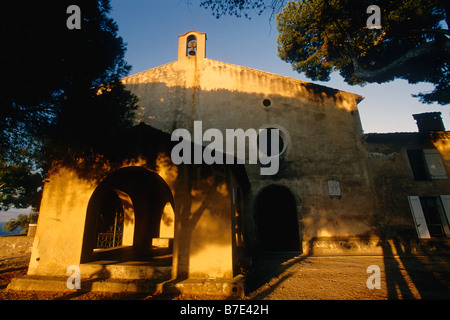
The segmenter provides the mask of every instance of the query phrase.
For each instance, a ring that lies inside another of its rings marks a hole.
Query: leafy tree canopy
[[[327,81],[332,71],[337,70],[348,84],[363,84],[369,82],[385,83],[396,78],[405,79],[411,83],[428,82],[435,85],[434,92],[418,94],[424,103],[436,102],[446,104],[450,102],[450,33],[443,26],[447,20],[447,12],[443,0],[381,0],[376,3],[381,9],[382,29],[368,29],[366,25],[368,16],[366,12],[367,7],[374,3],[370,0],[322,0],[310,1],[289,2],[277,18],[279,34],[279,57],[292,64],[294,70],[305,73],[310,79]]]
[[[19,214],[17,218],[15,219],[10,219],[2,228],[3,231],[8,232],[12,232],[18,228],[22,229],[21,234],[27,234],[30,222],[31,223],[36,223],[37,221],[37,216],[39,216],[35,213],[30,213],[29,215],[23,214]]]
[[[31,206],[35,208],[39,207],[39,202],[41,194],[42,178],[41,174],[37,172],[33,173],[33,170],[31,169],[23,163],[16,165],[11,164],[7,165],[0,163],[0,210],[7,210],[11,207],[22,208],[27,208]]]
[[[211,11],[216,18],[220,18],[221,16],[226,14],[238,17],[244,16],[246,18],[251,19],[252,15],[255,14],[260,15],[267,10],[271,10],[273,14],[281,9],[285,4],[286,0],[202,0],[199,5]],[[190,2],[190,0],[185,1]]]
[[[329,81],[332,71],[338,71],[347,83],[354,85],[363,85],[367,83],[384,83],[398,78],[407,80],[411,83],[427,82],[434,85],[434,91],[416,95],[424,103],[438,103],[444,105],[450,103],[450,33],[448,29],[450,22],[450,2],[446,0],[305,0],[286,2],[282,0],[202,0],[201,5],[213,11],[216,16],[227,14],[239,16],[243,15],[247,16],[252,12],[259,14],[265,10],[275,10],[284,7],[277,16],[278,38],[278,53],[280,58],[291,64],[294,70],[304,74],[312,80]],[[367,20],[370,15],[366,11],[370,5],[378,5],[381,10],[381,29],[367,29]]]
[[[131,126],[137,98],[126,90],[119,80],[129,72],[130,66],[124,61],[125,45],[118,33],[118,26],[108,15],[111,9],[109,0],[75,0],[25,1],[2,2],[0,35],[3,43],[3,85],[0,95],[0,207],[4,209],[11,206],[24,207],[37,203],[29,195],[39,193],[40,185],[36,181],[44,178],[52,162],[56,160],[76,164],[79,157],[95,159],[99,154],[106,154],[111,148],[113,138]],[[81,29],[69,29],[66,24],[72,13],[66,10],[71,4],[80,7]]]

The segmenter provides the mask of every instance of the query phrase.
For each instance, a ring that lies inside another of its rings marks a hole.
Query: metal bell
[[[196,55],[197,43],[195,40],[193,40],[189,42],[188,47],[189,51],[188,49],[188,53],[190,56],[194,56]]]

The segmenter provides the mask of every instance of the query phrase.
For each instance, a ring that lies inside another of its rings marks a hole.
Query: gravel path
[[[295,257],[291,258],[281,257],[268,257],[260,259],[256,264],[255,275],[248,280],[248,287],[247,294],[249,299],[290,300],[359,300],[436,299],[450,299],[450,256],[414,257],[404,257],[360,256],[356,257],[348,256],[339,256],[335,257]],[[367,273],[368,266],[378,266],[380,271],[380,288],[369,289],[367,284],[369,277],[372,277],[369,283],[373,283],[373,271]]]
[[[246,300],[387,300],[410,299],[450,299],[450,256],[393,257],[367,256],[307,257],[291,257],[284,255],[274,255],[261,258],[255,261],[255,268],[247,280]],[[0,258],[0,300],[42,300],[57,299],[68,300],[131,299],[135,300],[152,299],[205,299],[209,297],[179,297],[165,295],[155,296],[143,293],[135,294],[116,294],[92,292],[49,292],[13,291],[5,289],[13,277],[21,277],[26,274],[29,255],[23,255],[6,258]],[[366,272],[369,266],[378,266],[380,271],[380,289],[368,289],[366,280],[374,274]]]

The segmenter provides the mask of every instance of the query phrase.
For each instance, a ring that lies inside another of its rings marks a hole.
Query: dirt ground
[[[250,276],[247,282],[247,298],[252,299],[287,300],[392,300],[415,299],[450,299],[450,256],[389,257],[377,256],[341,256],[319,257],[300,257],[272,256],[263,258],[256,262],[254,277]],[[380,273],[380,288],[369,289],[367,282],[374,284],[375,273],[369,269],[368,273],[369,266],[379,267]]]
[[[310,257],[282,255],[268,255],[255,261],[253,271],[247,276],[245,300],[402,300],[429,299],[450,300],[450,256],[387,257],[377,256],[350,256]],[[72,292],[12,291],[6,289],[12,278],[22,276],[26,274],[29,256],[23,255],[5,259],[0,258],[0,300],[126,300],[211,299],[211,297],[195,296],[174,296],[162,295],[154,296],[150,294],[130,294],[122,293],[118,294],[91,292]],[[375,274],[366,272],[369,266],[378,266],[380,271],[380,288],[369,289],[367,284],[369,278],[369,284],[374,283]]]

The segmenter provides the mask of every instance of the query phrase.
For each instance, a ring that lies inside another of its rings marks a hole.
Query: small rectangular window
[[[423,149],[425,160],[427,164],[428,172],[431,179],[447,179],[447,176],[445,168],[442,161],[441,156],[438,150],[436,149]]]
[[[437,179],[447,179],[447,174],[440,155],[439,151],[435,149],[426,149],[422,150],[407,150],[408,157],[410,164],[414,177],[414,179],[419,181]]]
[[[410,164],[414,177],[415,180],[428,180],[428,176],[425,165],[425,159],[422,150],[408,150],[407,152]]]
[[[450,196],[444,195],[439,197],[427,197],[409,196],[408,199],[416,227],[419,238],[442,237],[450,237],[449,219],[450,215]]]
[[[425,218],[428,229],[431,237],[444,237],[445,235],[444,231],[441,210],[442,212],[442,206],[438,197],[420,197],[421,206],[424,213]]]

